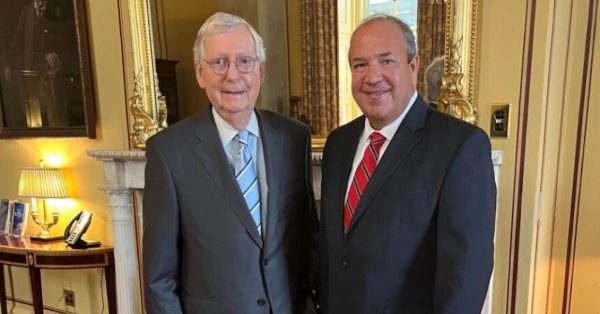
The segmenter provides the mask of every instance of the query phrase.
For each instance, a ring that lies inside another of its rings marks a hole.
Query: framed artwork
[[[84,0],[0,0],[0,138],[35,137],[84,137],[95,138],[95,112],[89,48],[88,41],[86,12]]]

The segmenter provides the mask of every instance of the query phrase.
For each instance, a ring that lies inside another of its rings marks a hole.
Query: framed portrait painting
[[[95,138],[95,119],[93,89],[87,31],[86,8],[83,0],[0,0],[0,138],[33,137],[84,137]]]

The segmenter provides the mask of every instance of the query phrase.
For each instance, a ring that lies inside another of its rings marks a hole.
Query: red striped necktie
[[[370,142],[364,153],[362,160],[356,170],[348,191],[344,211],[343,220],[344,232],[347,233],[353,217],[358,205],[363,192],[376,168],[379,157],[379,152],[384,143],[386,138],[380,133],[374,132],[369,136]]]

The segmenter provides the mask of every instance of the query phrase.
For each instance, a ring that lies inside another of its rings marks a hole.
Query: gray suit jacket
[[[146,184],[144,194],[144,216],[143,261],[145,304],[148,313],[301,313],[308,293],[308,260],[315,217],[310,158],[310,133],[306,126],[296,121],[270,112],[257,110],[263,148],[266,176],[268,187],[265,239],[258,233],[239,189],[219,138],[212,114],[210,110],[182,121],[153,136],[147,143]]]
[[[358,141],[364,129],[364,116],[337,129],[330,134],[324,149],[320,240],[319,245],[321,278],[320,283],[320,294],[323,313],[339,314],[368,313],[441,313],[480,314],[487,289],[493,262],[493,241],[495,210],[495,188],[489,139],[481,129],[431,109],[419,96],[392,138],[360,200],[347,234],[343,232],[342,220],[346,187]]]

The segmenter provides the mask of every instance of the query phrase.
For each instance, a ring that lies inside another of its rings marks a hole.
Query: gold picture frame
[[[461,1],[457,0],[445,0],[446,5],[445,18],[446,22],[445,29],[444,58],[444,72],[440,94],[438,110],[473,124],[477,122],[477,107],[474,103],[477,89],[476,79],[478,66],[477,57],[479,46],[480,22],[480,0]]]
[[[145,149],[145,144],[148,138],[166,127],[167,110],[165,98],[159,91],[157,80],[151,21],[148,0],[119,0],[121,20],[124,31],[122,36],[126,36],[129,29],[130,41],[124,41],[130,43],[130,47],[125,47],[125,51],[130,50],[131,54],[125,56],[126,61],[127,73],[134,73],[127,77],[128,93],[128,122],[130,147],[136,149]]]

